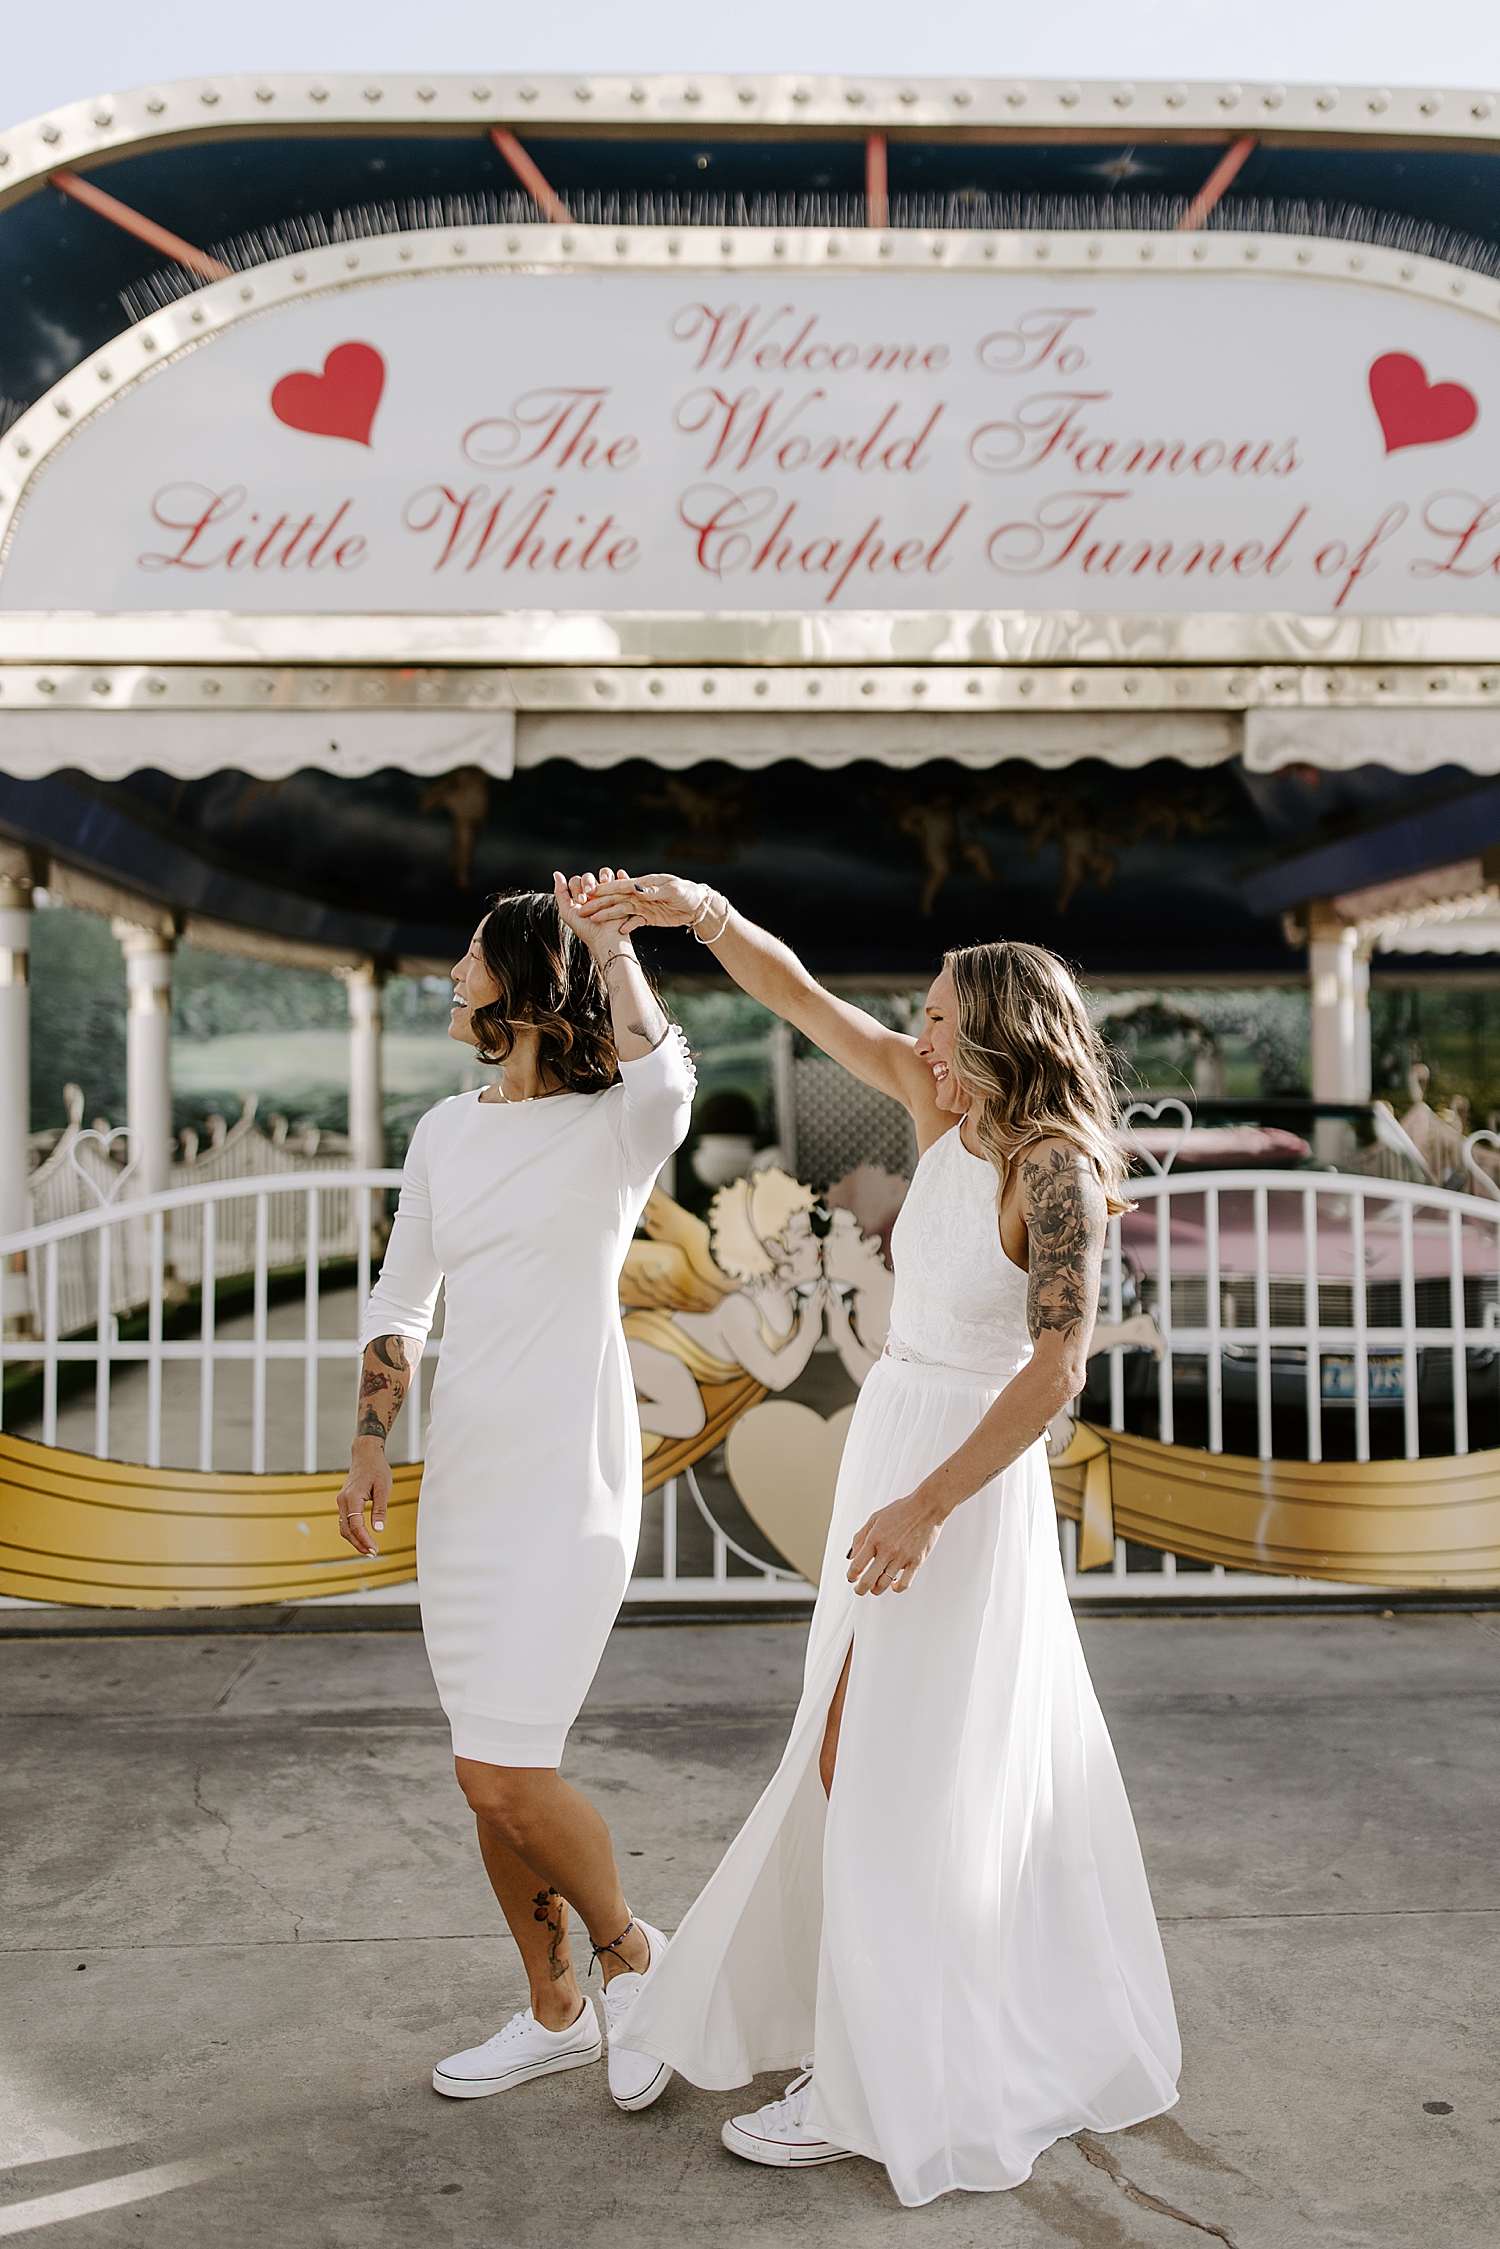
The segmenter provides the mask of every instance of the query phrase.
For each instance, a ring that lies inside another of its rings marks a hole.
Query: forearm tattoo
[[[1021,1164],[1021,1188],[1029,1236],[1028,1327],[1034,1340],[1045,1331],[1056,1331],[1068,1340],[1091,1329],[1097,1306],[1097,1281],[1107,1214],[1104,1196],[1098,1182],[1075,1155],[1054,1148]]]
[[[412,1374],[406,1338],[398,1336],[384,1336],[373,1339],[365,1351],[360,1387],[356,1436],[386,1439],[405,1401]]]
[[[668,1018],[647,985],[643,999],[635,992],[625,993],[617,990],[608,972],[618,964],[626,963],[626,983],[630,984],[629,968],[640,968],[633,953],[618,952],[608,955],[603,965],[605,985],[609,996],[612,1016],[617,1035],[623,1031],[643,1040],[654,1050],[664,1036],[668,1027]]]
[[[534,1899],[534,1919],[548,1928],[548,1961],[552,1981],[558,1981],[568,1974],[572,1966],[571,1954],[567,1945],[567,1906],[554,1887],[536,1892]]]

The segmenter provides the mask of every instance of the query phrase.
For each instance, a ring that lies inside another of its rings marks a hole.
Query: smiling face
[[[937,1107],[949,1113],[963,1115],[970,1107],[970,1096],[957,1077],[953,1061],[957,1030],[957,998],[951,971],[946,964],[929,990],[925,1006],[923,1029],[916,1042],[916,1054],[932,1071]]]
[[[472,1046],[477,1046],[479,1042],[472,1028],[472,1015],[477,1010],[492,1005],[499,996],[500,987],[485,963],[480,941],[481,924],[476,929],[467,953],[450,971],[454,993],[448,1036]]]

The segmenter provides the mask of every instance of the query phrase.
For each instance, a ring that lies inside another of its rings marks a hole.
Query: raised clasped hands
[[[944,1516],[919,1490],[875,1512],[856,1535],[849,1553],[848,1581],[858,1594],[908,1591],[916,1573],[934,1548]]]
[[[633,929],[642,926],[642,916],[626,911],[623,902],[633,888],[626,871],[603,867],[597,872],[566,877],[554,871],[554,894],[561,919],[598,960],[624,947]],[[610,908],[588,907],[607,890],[611,901]]]
[[[662,872],[631,879],[626,870],[602,868],[597,876],[589,874],[572,877],[568,886],[573,907],[582,918],[594,924],[615,927],[623,937],[644,926],[669,928],[689,926],[702,910],[710,888]]]

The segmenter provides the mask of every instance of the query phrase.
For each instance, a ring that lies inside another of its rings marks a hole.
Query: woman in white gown
[[[921,1159],[894,1234],[895,1291],[888,1346],[861,1389],[841,1467],[798,1714],[776,1775],[627,2015],[621,2035],[705,2088],[729,2088],[802,2057],[804,2071],[783,2100],[725,2123],[724,2143],[747,2159],[795,2168],[859,2154],[883,2163],[902,2202],[916,2206],[952,2189],[1001,2190],[1025,2181],[1038,2154],[1063,2134],[1126,2128],[1173,2105],[1180,2053],[1171,1993],[1131,1813],[1065,1595],[1042,1431],[1083,1382],[1108,1212],[1122,1208],[1109,1079],[1076,985],[1052,954],[1014,943],[951,953],[927,1000],[925,1030],[913,1042],[822,990],[789,951],[700,886],[658,876],[574,887],[574,902],[616,927],[690,925],[740,985],[914,1115]]]
[[[442,1356],[434,1384],[416,1544],[424,1637],[488,1876],[525,1962],[532,2002],[490,2038],[437,2064],[434,2088],[454,2098],[476,2098],[600,2058],[599,2021],[575,1979],[568,1941],[568,1903],[580,1914],[605,1971],[605,2021],[612,2029],[665,1940],[627,1908],[605,1821],[556,1770],[629,1580],[639,1531],[642,1447],[617,1292],[624,1255],[660,1168],[687,1132],[693,1069],[623,936],[579,919],[558,876],[554,896],[532,892],[493,901],[454,975],[452,1035],[503,1066],[497,1085],[442,1102],[421,1119],[412,1140],[391,1240],[364,1318],[360,1412],[349,1477],[339,1498],[342,1533],[359,1552],[373,1555],[392,1487],[384,1446],[421,1354],[441,1284],[446,1290]],[[612,2040],[609,2079],[617,2103],[630,2107],[667,2072]]]

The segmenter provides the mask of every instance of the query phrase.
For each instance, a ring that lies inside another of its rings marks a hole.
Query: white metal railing
[[[83,1130],[74,1117],[56,1149],[28,1180],[34,1232],[106,1205],[118,1208],[122,1223],[110,1235],[110,1309],[118,1317],[150,1300],[151,1235],[136,1188],[140,1161],[127,1127]],[[252,1181],[266,1188],[300,1172],[346,1184],[351,1175],[344,1156],[289,1158],[277,1142],[253,1130],[254,1102],[247,1098],[240,1124],[201,1157],[178,1168],[177,1200],[165,1206],[165,1262],[177,1283],[189,1286],[201,1281],[203,1268],[202,1215],[209,1186]],[[97,1232],[85,1229],[58,1235],[55,1259],[58,1327],[65,1336],[94,1321],[98,1307]],[[258,1207],[232,1196],[221,1206],[214,1246],[215,1278],[220,1281],[253,1271]],[[298,1263],[306,1250],[301,1231],[306,1205],[302,1195],[273,1193],[266,1214],[273,1269]],[[321,1256],[353,1257],[359,1227],[353,1199],[335,1190],[320,1205]],[[43,1324],[44,1261],[29,1258],[31,1313],[38,1330]],[[112,1154],[115,1143],[127,1144],[131,1159],[119,1164]]]
[[[247,1469],[262,1474],[266,1463],[268,1368],[287,1361],[303,1365],[302,1469],[317,1471],[320,1373],[327,1364],[358,1364],[358,1339],[321,1334],[322,1270],[326,1258],[353,1255],[360,1302],[368,1292],[377,1199],[401,1182],[397,1171],[347,1170],[206,1182],[72,1214],[0,1241],[0,1256],[25,1253],[41,1315],[37,1336],[5,1338],[0,1361],[38,1367],[41,1379],[41,1442],[57,1444],[59,1369],[88,1364],[94,1371],[93,1454],[109,1458],[115,1368],[146,1369],[144,1466],[162,1466],[163,1370],[176,1365],[197,1366],[198,1376],[196,1460],[170,1464],[213,1470],[218,1370],[225,1365],[249,1364],[252,1381]],[[91,1333],[67,1329],[58,1277],[69,1251],[84,1250],[92,1282]],[[270,1280],[302,1267],[303,1333],[273,1337],[269,1331]],[[218,1285],[228,1277],[250,1279],[249,1336],[220,1334]],[[166,1312],[194,1282],[199,1288],[197,1334],[167,1337]],[[408,1458],[420,1458],[420,1412],[408,1414]],[[144,1336],[121,1337],[121,1318],[135,1312],[146,1320]],[[116,1279],[122,1266],[133,1278],[125,1303]]]
[[[1157,1365],[1137,1359],[1161,1438],[1222,1450],[1320,1460],[1331,1415],[1352,1433],[1336,1450],[1370,1458],[1372,1415],[1397,1414],[1403,1454],[1467,1452],[1476,1402],[1500,1408],[1500,1201],[1402,1182],[1331,1173],[1245,1171],[1148,1177],[1132,1183],[1139,1208],[1109,1229],[1102,1312],[1115,1321],[1138,1309],[1154,1313],[1166,1347]],[[75,1366],[92,1372],[92,1452],[109,1458],[117,1377],[131,1378],[131,1421],[143,1465],[216,1466],[225,1368],[250,1370],[241,1467],[264,1473],[268,1439],[299,1419],[302,1469],[317,1471],[325,1376],[336,1371],[352,1410],[358,1336],[326,1333],[324,1263],[352,1246],[358,1304],[370,1287],[372,1230],[399,1173],[343,1170],[203,1183],[67,1216],[0,1241],[0,1254],[25,1253],[36,1280],[40,1333],[4,1339],[0,1360],[38,1370],[40,1440],[58,1443],[60,1371]],[[721,1526],[691,1468],[646,1499],[641,1564],[630,1597],[705,1602],[812,1598],[802,1578],[743,1547]],[[1172,1556],[1131,1568],[1121,1540],[1110,1568],[1078,1574],[1074,1525],[1060,1530],[1069,1588],[1081,1596],[1328,1590],[1312,1581],[1178,1567]],[[62,1322],[58,1278],[62,1255],[86,1243],[95,1298],[90,1331],[68,1333]],[[134,1228],[140,1295],[130,1307],[142,1332],[122,1336],[117,1272],[126,1230]],[[236,1273],[248,1262],[249,1296],[232,1320],[221,1317],[222,1244],[229,1243]],[[396,1443],[412,1461],[422,1456],[425,1385],[415,1384]],[[1108,1351],[1108,1422],[1126,1428],[1127,1352]],[[175,1368],[191,1370],[187,1407],[177,1378],[173,1450],[196,1456],[164,1462],[164,1392]],[[272,1370],[301,1366],[299,1406],[271,1397]],[[174,1267],[177,1244],[189,1243],[197,1304]],[[301,1332],[272,1333],[272,1279],[279,1303],[294,1299],[281,1324]],[[439,1331],[423,1356],[426,1373],[442,1353]]]
[[[137,1455],[145,1466],[222,1467],[220,1372],[227,1367],[250,1369],[247,1456],[232,1465],[264,1474],[269,1434],[285,1434],[285,1402],[278,1416],[267,1381],[273,1367],[301,1365],[301,1467],[307,1474],[335,1464],[318,1456],[324,1371],[342,1374],[352,1423],[358,1336],[324,1333],[324,1263],[333,1256],[355,1260],[355,1302],[362,1306],[370,1287],[372,1231],[400,1172],[346,1169],[209,1181],[75,1212],[0,1240],[0,1257],[25,1254],[39,1308],[38,1333],[0,1341],[0,1365],[36,1369],[40,1379],[39,1437],[45,1445],[58,1444],[60,1369],[77,1366],[93,1372],[92,1451],[97,1458],[122,1457],[112,1445],[118,1375],[145,1379],[145,1411]],[[631,1582],[632,1599],[733,1601],[814,1597],[801,1575],[751,1553],[720,1526],[691,1467],[644,1502],[645,1544],[659,1572]],[[180,1411],[174,1424],[192,1459],[164,1460],[165,1385],[174,1367],[197,1371],[193,1442],[185,1445]],[[427,1345],[394,1445],[412,1462],[422,1457],[425,1385],[442,1348],[440,1329]],[[225,1334],[218,1285],[227,1275],[250,1280],[249,1304],[232,1323],[250,1332]],[[288,1280],[301,1300],[300,1334],[271,1334],[272,1280],[284,1302]],[[60,1273],[87,1261],[92,1302],[71,1304],[75,1327],[68,1330]],[[683,1538],[678,1512],[684,1488],[699,1527]],[[687,1544],[707,1554],[708,1570],[685,1566]],[[133,1314],[145,1333],[122,1337],[121,1323]],[[189,1333],[168,1335],[166,1326],[185,1324]]]
[[[1476,1196],[1414,1183],[1330,1172],[1243,1171],[1138,1177],[1128,1189],[1140,1208],[1110,1222],[1100,1316],[1116,1320],[1137,1309],[1153,1313],[1167,1347],[1154,1367],[1138,1359],[1162,1439],[1273,1458],[1324,1459],[1330,1416],[1344,1420],[1354,1461],[1371,1458],[1371,1413],[1401,1413],[1399,1451],[1410,1460],[1428,1453],[1467,1454],[1475,1401],[1500,1407],[1500,1202],[1490,1188]],[[1273,1589],[1283,1593],[1327,1593],[1324,1582],[1198,1568],[1183,1572],[1169,1553],[1156,1569],[1128,1570],[1125,1541],[1118,1539],[1112,1568],[1076,1573],[1077,1526],[1063,1524],[1063,1551],[1070,1590],[1140,1596]],[[1126,1428],[1126,1351],[1109,1350],[1109,1426]],[[1226,1445],[1226,1408],[1236,1441]]]

